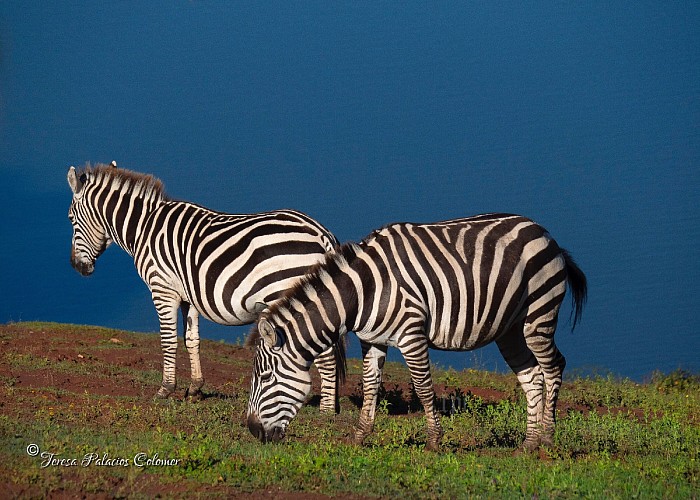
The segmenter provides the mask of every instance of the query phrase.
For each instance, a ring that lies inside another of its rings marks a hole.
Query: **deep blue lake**
[[[66,216],[71,197],[65,174],[70,165],[117,160],[120,166],[161,177],[170,196],[224,211],[242,213],[296,207],[319,220],[343,241],[361,239],[373,229],[394,221],[426,222],[493,211],[521,213],[541,223],[574,257],[589,279],[589,299],[580,325],[571,333],[566,300],[556,341],[568,360],[567,371],[611,373],[642,380],[655,370],[685,369],[700,373],[700,264],[700,7],[694,3],[609,5],[396,4],[252,3],[95,4],[59,6],[10,1],[0,5],[0,322],[38,320],[92,324],[148,332],[159,330],[155,310],[130,258],[115,245],[99,259],[95,275],[83,279],[69,265],[71,227]],[[432,352],[432,360],[443,366],[507,369],[494,345],[472,353]],[[201,321],[202,336],[235,342],[249,331]],[[360,355],[354,338],[350,354]]]

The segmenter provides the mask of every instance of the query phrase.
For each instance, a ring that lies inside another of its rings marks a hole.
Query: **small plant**
[[[657,371],[652,377],[652,380],[658,391],[662,393],[675,392],[684,392],[693,389],[697,390],[700,389],[700,375],[694,375],[684,370],[680,370],[680,369],[665,375]]]
[[[389,408],[392,404],[386,399],[381,399],[378,404],[377,406],[377,410],[376,410],[378,414],[388,416],[389,414]]]
[[[444,371],[442,375],[437,377],[436,380],[439,383],[441,383],[447,386],[454,387],[461,385],[461,380],[457,373],[453,368],[449,368],[448,370]]]

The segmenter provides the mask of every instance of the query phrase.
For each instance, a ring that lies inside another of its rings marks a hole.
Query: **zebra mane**
[[[170,199],[167,195],[161,180],[151,175],[120,168],[110,165],[99,163],[93,166],[88,163],[76,173],[78,177],[87,176],[87,183],[104,184],[112,182],[113,187],[134,195],[139,197],[148,198],[156,198],[165,201]]]
[[[257,322],[255,322],[252,327],[244,343],[244,347],[249,348],[255,347],[258,343],[261,337],[258,328]]]

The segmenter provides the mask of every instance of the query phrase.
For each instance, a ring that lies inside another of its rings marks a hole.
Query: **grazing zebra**
[[[187,393],[191,398],[199,397],[204,383],[199,356],[199,315],[224,325],[240,325],[252,323],[264,307],[276,299],[327,253],[338,246],[336,238],[318,222],[297,211],[286,210],[246,215],[234,215],[216,212],[188,202],[169,200],[160,181],[152,176],[116,168],[116,162],[111,165],[87,166],[79,172],[70,166],[67,177],[73,196],[68,216],[73,226],[71,264],[82,276],[93,274],[96,260],[113,240],[133,258],[137,271],[149,288],[159,317],[163,365],[162,385],[156,395],[163,399],[174,391],[177,342],[177,309],[181,310],[185,330],[184,337],[190,360],[192,380]],[[322,412],[336,409],[336,361],[344,361],[342,347],[323,353],[316,362],[322,381]],[[342,377],[344,364],[340,362],[338,375]]]
[[[371,431],[387,346],[397,347],[405,359],[417,394],[425,410],[428,424],[428,449],[437,449],[442,434],[429,367],[428,348],[463,351],[475,349],[495,341],[526,393],[528,408],[527,429],[523,447],[528,450],[552,443],[555,420],[555,407],[566,361],[553,342],[559,308],[569,283],[575,313],[573,327],[579,320],[587,294],[586,278],[566,251],[560,248],[545,229],[525,217],[506,214],[489,214],[431,224],[392,224],[372,233],[359,244],[345,244],[271,306],[263,311],[247,342],[257,346],[247,418],[250,431],[262,441],[280,440],[310,389],[309,365],[318,355],[336,343],[345,331],[355,331],[362,342],[364,399],[354,440],[360,444]]]

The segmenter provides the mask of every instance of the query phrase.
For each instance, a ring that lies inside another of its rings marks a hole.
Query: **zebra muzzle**
[[[249,413],[247,420],[247,425],[252,435],[264,443],[266,440],[265,432],[262,424],[258,417],[255,413]]]
[[[95,262],[86,262],[80,259],[76,254],[75,247],[73,246],[71,247],[70,262],[72,267],[83,276],[88,276],[94,272],[95,266]]]
[[[263,443],[272,442],[279,442],[284,438],[285,434],[283,427],[275,427],[270,433],[266,432],[263,425],[258,417],[256,413],[249,413],[247,420],[247,424],[251,434]]]
[[[278,442],[280,441],[284,438],[285,434],[284,429],[281,427],[275,427],[272,431],[270,435],[268,435],[268,439],[273,442]]]
[[[77,260],[72,258],[71,263],[72,267],[83,276],[87,276],[91,275],[94,271],[95,267],[94,263],[88,263]]]

